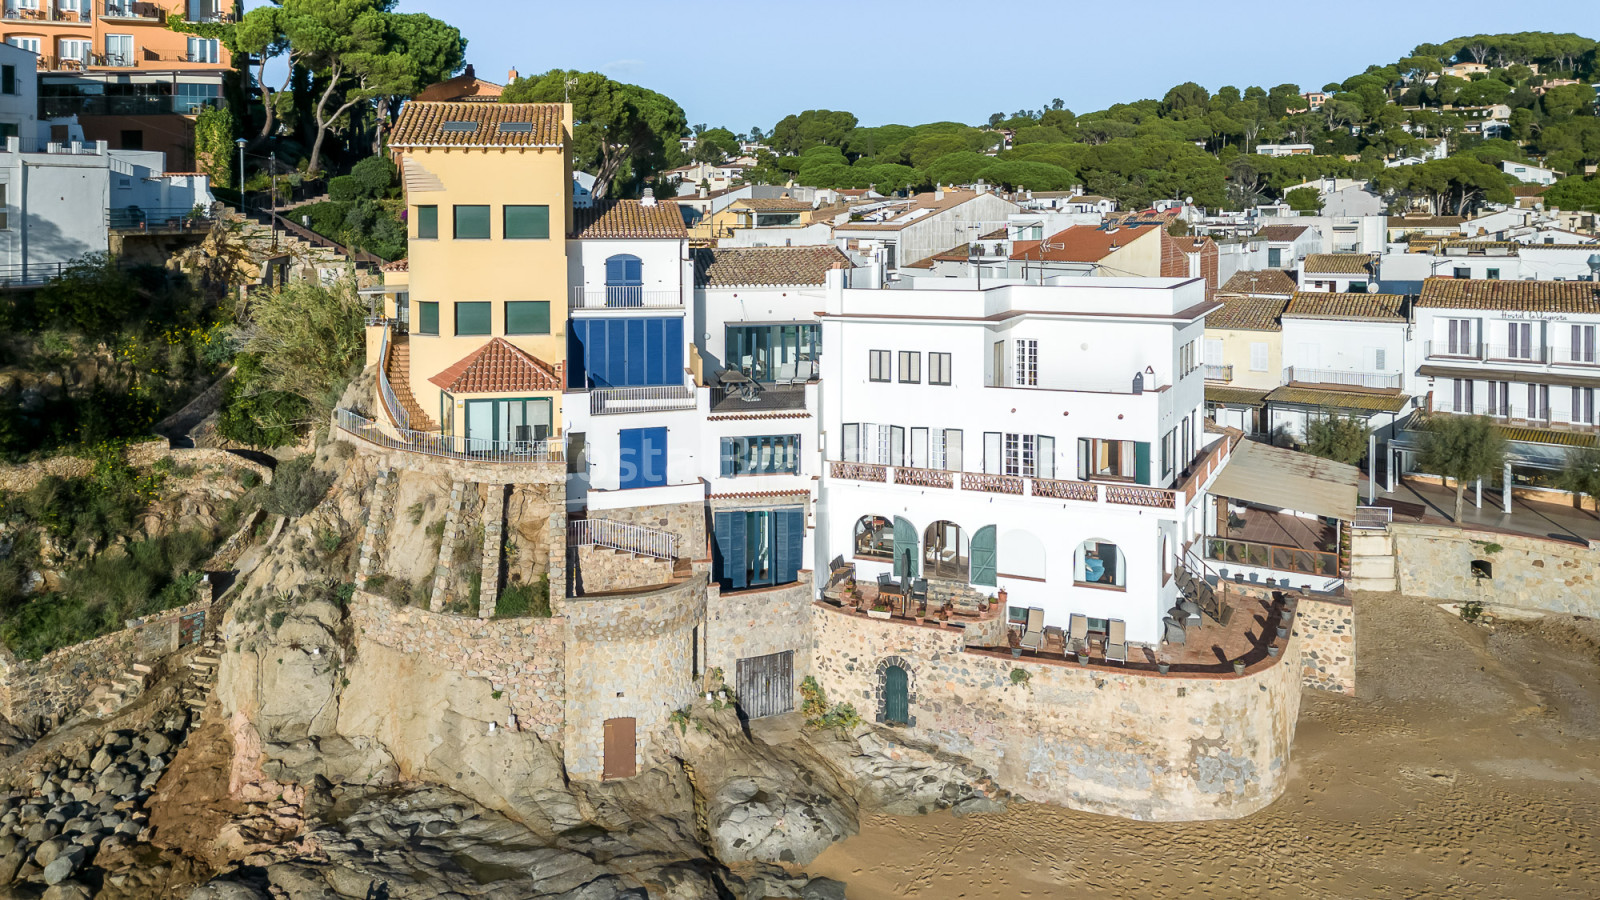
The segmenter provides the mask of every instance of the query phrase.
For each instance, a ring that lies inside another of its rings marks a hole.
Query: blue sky
[[[1532,5],[1464,0],[1444,5],[1389,2],[1302,3],[1249,1],[1223,4],[1153,0],[1101,3],[1026,0],[1010,3],[934,0],[805,0],[706,3],[625,0],[549,3],[532,0],[400,0],[400,11],[428,13],[458,26],[469,41],[468,56],[481,77],[500,82],[512,66],[525,75],[558,67],[595,70],[663,92],[683,106],[691,123],[728,126],[737,133],[807,108],[849,109],[865,124],[916,123],[946,119],[978,123],[992,112],[1041,107],[1057,96],[1078,113],[1163,93],[1174,84],[1191,79],[1205,86],[1296,83],[1309,90],[1358,72],[1368,64],[1394,61],[1416,45],[1466,34],[1532,30],[1600,34],[1593,0],[1550,0]]]

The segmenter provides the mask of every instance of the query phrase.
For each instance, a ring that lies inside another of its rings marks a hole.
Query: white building
[[[844,249],[878,261],[886,271],[894,271],[901,265],[919,261],[968,242],[1005,224],[1009,216],[1020,211],[1020,206],[983,188],[975,190],[940,190],[918,194],[906,200],[887,200],[865,207],[862,219],[834,226],[834,237],[843,242]]]
[[[39,137],[38,116],[38,102],[37,53],[7,43],[0,45],[0,138],[21,137],[31,147]]]
[[[1503,171],[1521,182],[1529,184],[1548,185],[1555,183],[1563,174],[1552,169],[1528,163],[1515,162],[1510,160],[1503,160],[1501,164]]]
[[[1013,619],[1042,608],[1046,624],[1066,628],[1071,614],[1126,621],[1128,640],[1153,643],[1161,638],[1161,619],[1179,596],[1171,574],[1185,544],[1199,533],[1204,481],[1215,469],[1201,463],[1214,436],[1203,432],[1204,378],[1199,357],[1206,313],[1212,308],[1202,279],[1064,279],[1053,285],[1008,285],[982,290],[847,289],[833,280],[823,319],[822,431],[827,458],[818,523],[818,558],[853,558],[859,579],[883,573],[928,579],[932,590],[1005,592]]]
[[[1301,260],[1298,283],[1302,291],[1311,291],[1341,293],[1350,292],[1371,292],[1377,290],[1378,276],[1378,265],[1374,257],[1361,253],[1328,253],[1310,255]]]
[[[1313,144],[1285,144],[1263,143],[1256,145],[1255,151],[1257,154],[1278,157],[1296,155],[1312,155],[1316,151]]]
[[[1404,296],[1370,293],[1301,292],[1294,294],[1280,317],[1283,367],[1282,386],[1267,395],[1270,431],[1282,431],[1297,441],[1304,441],[1309,419],[1336,414],[1358,418],[1384,438],[1410,411],[1409,397],[1403,393],[1407,335],[1407,305]]]

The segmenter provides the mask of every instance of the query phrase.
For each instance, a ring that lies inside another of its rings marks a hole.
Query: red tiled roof
[[[429,379],[431,383],[450,393],[499,393],[523,391],[562,391],[561,364],[552,366],[534,357],[500,337],[496,337],[465,358]]]
[[[409,272],[409,259],[402,259],[381,265],[381,271],[388,272]]]
[[[1261,228],[1255,236],[1270,242],[1292,242],[1307,230],[1308,226],[1300,225],[1272,225]]]
[[[417,101],[476,102],[496,101],[501,96],[503,89],[502,85],[476,78],[474,67],[469,64],[462,74],[450,79],[431,85],[412,98]]]
[[[1281,295],[1285,297],[1297,291],[1297,285],[1291,277],[1281,270],[1270,269],[1268,270],[1242,270],[1237,272],[1223,285],[1222,290],[1226,292],[1255,295]]]
[[[578,239],[683,239],[687,237],[682,214],[675,203],[669,200],[658,201],[654,206],[645,206],[640,200],[619,200],[599,203],[592,207],[574,210],[572,237]]]
[[[1073,226],[1048,238],[1049,249],[1040,253],[1040,241],[1015,241],[1012,260],[1035,260],[1073,262],[1096,262],[1145,235],[1159,231],[1159,227],[1151,224],[1121,226],[1112,230],[1088,225]]]
[[[406,104],[390,135],[390,144],[394,147],[556,147],[564,144],[563,103],[427,102],[414,100]]]

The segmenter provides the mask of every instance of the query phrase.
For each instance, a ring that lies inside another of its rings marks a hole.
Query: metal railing
[[[1486,345],[1484,358],[1489,361],[1504,362],[1531,363],[1543,364],[1550,360],[1549,349],[1541,345],[1500,345]]]
[[[194,207],[152,208],[129,207],[107,210],[107,225],[114,230],[137,231],[189,231],[206,229],[218,217],[215,207],[195,206]]]
[[[1334,552],[1218,537],[1205,537],[1208,558],[1222,562],[1276,570],[1316,575],[1331,578],[1340,578],[1338,553]]]
[[[379,446],[432,456],[479,462],[516,464],[565,462],[564,438],[559,436],[544,440],[489,440],[397,429],[399,438],[389,435],[378,427],[374,420],[345,409],[337,409],[335,422],[343,431]]]
[[[672,533],[646,528],[642,526],[601,519],[582,519],[568,522],[568,547],[598,546],[663,560],[672,561],[678,557],[678,536]]]
[[[1290,366],[1283,369],[1282,384],[1287,385],[1295,383],[1306,384],[1326,384],[1373,389],[1397,389],[1401,386],[1402,376],[1398,373],[1391,374],[1378,372],[1335,370],[1297,366]]]
[[[694,388],[687,385],[665,385],[661,386],[618,388],[597,388],[590,391],[590,415],[609,415],[694,409],[697,404]]]
[[[829,475],[834,479],[960,490],[970,492],[1024,496],[1095,503],[1103,501],[1109,504],[1161,509],[1177,509],[1181,495],[1186,503],[1193,498],[1193,488],[1187,485],[1179,490],[1139,485],[1103,484],[1098,482],[1061,480],[1023,476],[1016,476],[842,461],[829,461]],[[1191,476],[1191,483],[1203,480],[1198,473]],[[1208,455],[1205,462],[1209,467],[1211,459]]]
[[[1393,519],[1393,508],[1386,507],[1358,506],[1356,512],[1356,516],[1352,524],[1353,530],[1386,531]]]
[[[377,375],[381,399],[392,424],[400,431],[410,431],[409,414],[394,393],[387,374],[387,369],[392,348],[390,337],[391,333],[385,321],[381,337],[380,358]]]
[[[1549,424],[1552,420],[1550,406],[1531,406],[1524,404],[1507,403],[1503,405],[1491,402],[1456,405],[1451,399],[1436,401],[1433,406],[1433,412],[1460,415],[1482,415],[1494,418]]]
[[[1594,347],[1585,347],[1560,346],[1551,349],[1551,362],[1558,365],[1595,366],[1600,364],[1600,356]]]
[[[1484,353],[1484,344],[1477,342],[1453,343],[1446,341],[1427,341],[1425,345],[1425,356],[1430,359],[1469,360],[1482,361]]]
[[[164,21],[168,14],[167,10],[153,3],[130,0],[106,0],[102,13],[102,17],[109,18],[136,19],[154,21]]]
[[[601,288],[585,288],[580,286],[572,288],[572,309],[627,308],[665,308],[682,307],[684,303],[682,294],[676,291],[646,290],[641,286],[609,286]]]
[[[45,264],[26,264],[0,265],[0,289],[9,288],[31,287],[46,284],[61,278],[67,269],[75,264],[74,262],[57,262]],[[0,217],[0,225],[5,220]]]
[[[1205,380],[1213,381],[1230,382],[1233,377],[1233,366],[1228,364],[1204,364]]]
[[[4,11],[4,18],[8,20],[39,21],[47,21],[61,23],[91,25],[93,21],[92,7],[84,12],[77,9],[60,8],[47,3],[43,8],[32,9],[12,6],[7,6]]]

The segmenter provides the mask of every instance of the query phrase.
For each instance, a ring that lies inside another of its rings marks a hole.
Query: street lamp
[[[240,211],[242,215],[245,211],[244,193],[245,173],[245,149],[247,142],[244,138],[240,138],[235,141],[239,154],[239,172],[238,187],[240,203]]]

